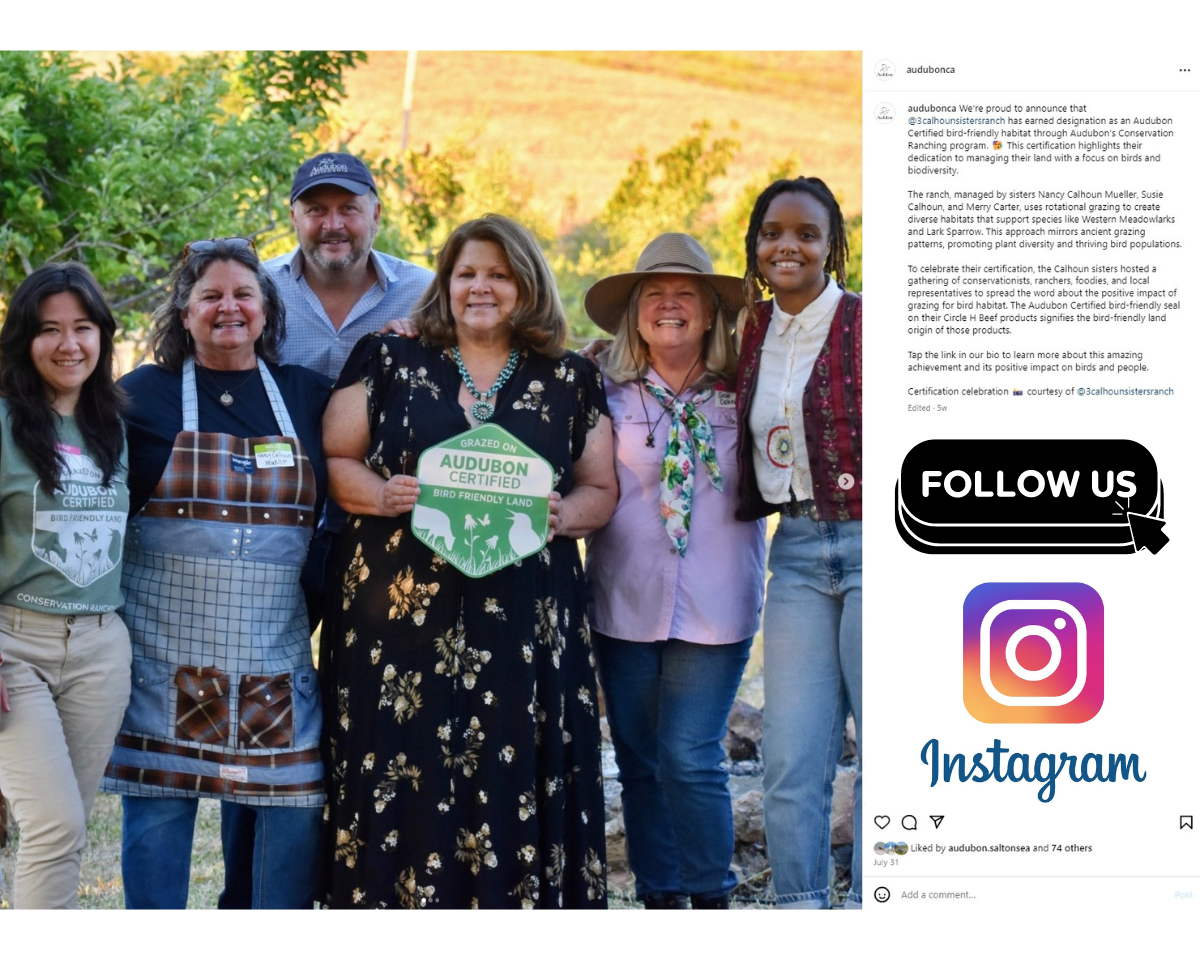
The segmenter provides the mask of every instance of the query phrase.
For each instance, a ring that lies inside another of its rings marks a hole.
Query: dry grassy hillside
[[[861,55],[853,52],[806,53],[630,52],[619,53],[421,52],[418,61],[409,146],[443,148],[450,138],[466,139],[483,155],[506,149],[516,174],[533,185],[533,202],[548,223],[566,226],[594,215],[614,190],[639,145],[652,157],[690,132],[693,123],[710,120],[714,136],[730,136],[743,146],[726,180],[717,185],[719,202],[730,198],[752,178],[758,179],[773,162],[792,156],[798,159],[797,173],[822,176],[842,198],[847,215],[861,212]],[[351,73],[341,119],[355,149],[397,152],[403,128],[402,103],[406,53],[372,52],[367,63]]]
[[[565,228],[595,215],[617,185],[639,146],[652,158],[691,132],[694,123],[711,122],[713,136],[737,139],[742,147],[725,180],[715,185],[720,205],[778,161],[796,157],[796,173],[822,176],[841,198],[846,215],[861,213],[861,54],[857,52],[563,52],[423,52],[418,59],[409,146],[442,150],[453,137],[467,142],[482,156],[506,150],[516,175],[531,185],[532,202],[546,222]],[[403,128],[402,103],[406,53],[377,50],[348,76],[348,98],[338,113],[340,131],[355,150],[397,153]],[[81,59],[102,65],[114,59],[113,51],[81,51]]]

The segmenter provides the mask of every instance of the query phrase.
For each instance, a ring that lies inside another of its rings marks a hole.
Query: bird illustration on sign
[[[422,530],[427,531],[433,540],[440,539],[447,551],[454,549],[455,537],[451,531],[450,521],[446,514],[439,510],[418,504],[413,508],[411,524],[414,531]]]

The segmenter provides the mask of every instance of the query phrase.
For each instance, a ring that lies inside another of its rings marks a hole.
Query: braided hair
[[[745,239],[746,267],[743,285],[751,323],[755,315],[755,303],[769,286],[759,270],[757,260],[758,240],[766,213],[772,201],[781,194],[791,192],[808,194],[823,206],[829,218],[830,230],[830,249],[824,267],[843,287],[846,281],[846,264],[849,253],[845,224],[840,208],[829,187],[817,177],[799,177],[795,179],[778,179],[762,192],[756,200]]]

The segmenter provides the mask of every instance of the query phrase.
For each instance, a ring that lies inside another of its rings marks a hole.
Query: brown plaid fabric
[[[295,440],[280,435],[243,439],[221,434],[184,431],[177,435],[171,457],[150,501],[142,511],[145,516],[177,518],[182,517],[240,524],[312,526],[316,491],[315,476],[310,462]],[[293,451],[294,466],[257,469],[247,475],[232,470],[232,457],[246,458],[253,464],[255,445],[286,441]]]
[[[239,686],[239,717],[238,744],[243,748],[284,748],[293,746],[293,718],[291,681],[290,674],[281,674],[273,677],[263,676],[242,676]]]
[[[220,796],[243,799],[299,796],[304,794],[323,795],[325,783],[321,780],[298,784],[268,785],[253,783],[244,783],[217,777],[132,767],[110,763],[105,775],[125,782],[173,789],[206,796]]]
[[[288,753],[248,754],[230,750],[185,746],[174,742],[148,736],[120,733],[115,745],[150,754],[161,754],[221,764],[280,769],[292,766],[318,762],[320,758],[320,752],[318,748]],[[114,766],[110,764],[109,776]],[[139,769],[126,766],[125,769]]]
[[[216,744],[225,742],[229,734],[230,721],[228,700],[229,678],[226,673],[214,667],[200,667],[180,666],[174,676],[177,689],[176,734],[182,739],[194,742]]]

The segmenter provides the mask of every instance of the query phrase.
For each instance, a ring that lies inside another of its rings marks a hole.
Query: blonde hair
[[[638,302],[647,278],[638,282],[631,290],[623,321],[615,332],[612,344],[600,359],[604,372],[613,382],[625,382],[643,377],[649,369],[649,348],[637,329]],[[701,386],[720,381],[731,384],[736,380],[737,366],[737,354],[734,347],[732,323],[721,308],[721,301],[715,289],[700,276],[692,277],[708,295],[708,312],[712,319],[712,327],[706,333],[701,353],[706,373],[701,379]]]

